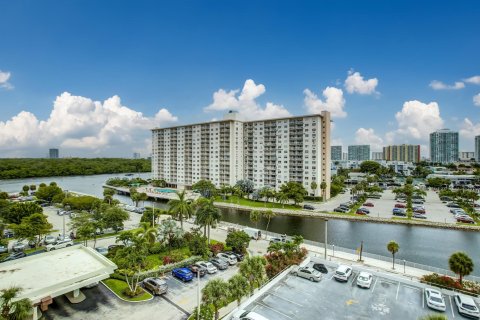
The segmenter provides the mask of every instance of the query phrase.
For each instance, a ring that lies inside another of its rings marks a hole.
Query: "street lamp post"
[[[327,241],[328,229],[328,219],[325,219],[325,236],[324,245],[325,243],[324,257],[325,261],[327,258],[327,247],[328,239]]]
[[[404,258],[403,262],[404,268],[404,275],[406,271],[406,269],[405,271],[406,267],[406,261]]]
[[[200,270],[198,270],[197,273],[197,320],[201,319],[200,318]]]

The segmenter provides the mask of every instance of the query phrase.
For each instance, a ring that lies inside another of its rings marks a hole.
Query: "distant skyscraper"
[[[475,152],[467,151],[460,151],[458,156],[460,161],[470,161],[470,160],[475,158]]]
[[[391,161],[419,162],[420,162],[420,145],[408,145],[404,144],[402,145],[397,145],[387,146],[383,148],[383,156],[384,160]]]
[[[372,152],[372,160],[383,160],[383,152]]]
[[[59,158],[59,149],[53,148],[51,149],[49,149],[49,158],[51,159],[55,159]]]
[[[477,162],[480,162],[480,135],[475,137],[475,158]]]
[[[133,159],[140,159],[141,158],[141,154],[136,152],[134,153],[133,154]]]
[[[331,146],[331,160],[334,161],[342,160],[342,146]]]
[[[370,145],[350,145],[352,146],[348,146],[348,160],[358,160],[356,161],[370,160]]]
[[[458,132],[455,132],[448,129],[442,129],[437,131],[430,134],[430,153],[431,161],[435,163],[442,163],[444,164],[453,162],[458,161],[459,150],[458,149]]]
[[[348,152],[342,152],[342,159],[343,161],[347,161],[348,159]]]

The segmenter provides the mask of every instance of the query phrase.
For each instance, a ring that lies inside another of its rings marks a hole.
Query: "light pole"
[[[407,268],[405,268],[406,264],[406,260],[404,258],[403,262],[404,268],[404,275],[406,271],[405,269]]]
[[[327,241],[328,237],[327,239],[328,231],[328,219],[325,219],[325,236],[324,245],[325,243],[324,258],[326,261],[327,257],[327,247],[328,239]]]
[[[197,320],[201,319],[200,318],[200,269],[198,269],[197,272]]]
[[[154,227],[155,223],[155,206],[156,208],[155,203],[156,205],[155,199],[153,203],[153,207],[152,222],[152,227]]]

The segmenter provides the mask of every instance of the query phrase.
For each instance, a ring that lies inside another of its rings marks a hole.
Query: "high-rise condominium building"
[[[165,128],[152,129],[152,166],[154,179],[163,179],[174,187],[188,187],[203,179],[210,180],[218,187],[225,185],[235,185],[238,180],[247,179],[252,181],[256,189],[268,186],[278,190],[282,184],[291,181],[300,182],[310,194],[321,195],[320,185],[324,180],[327,184],[326,197],[330,196],[330,112],[313,115],[254,121],[240,121],[235,112],[229,112],[224,120]],[[312,190],[311,185],[314,181],[318,187]]]
[[[331,146],[331,160],[333,161],[337,161],[342,160],[342,146]]]
[[[460,151],[458,157],[460,161],[469,161],[473,159],[475,159],[475,152],[471,151]]]
[[[475,137],[475,156],[476,162],[480,162],[480,135]]]
[[[420,152],[420,145],[410,145],[405,144],[401,145],[395,145],[387,146],[383,148],[383,154],[384,160],[392,161],[416,162],[414,163],[420,162],[421,153]]]
[[[372,151],[372,160],[383,160],[383,152],[378,152]]]
[[[430,134],[430,153],[431,161],[435,163],[451,163],[457,161],[459,153],[458,146],[458,132],[455,132],[448,129],[442,129],[437,131]]]
[[[348,160],[355,160],[359,161],[370,160],[370,145],[350,145],[352,146],[348,146]]]
[[[49,158],[51,159],[55,159],[59,158],[59,149],[54,148],[50,148],[52,149],[49,149]]]

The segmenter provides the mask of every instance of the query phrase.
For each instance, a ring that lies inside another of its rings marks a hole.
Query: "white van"
[[[260,230],[252,228],[246,227],[243,231],[248,234],[251,238],[257,240],[261,238],[262,234]]]

